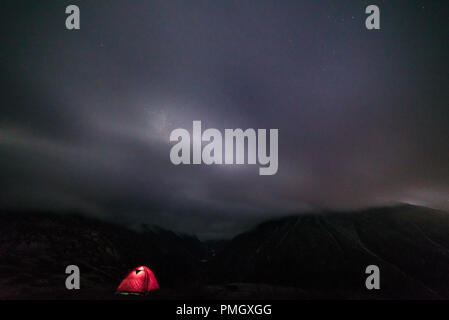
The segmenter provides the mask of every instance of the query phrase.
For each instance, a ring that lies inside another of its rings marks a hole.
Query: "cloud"
[[[4,34],[5,48],[1,62],[2,114],[0,122],[1,207],[72,209],[134,226],[150,223],[207,237],[229,236],[267,217],[305,210],[346,209],[403,202],[448,208],[449,181],[447,137],[449,133],[447,61],[445,18],[435,4],[432,25],[410,17],[415,10],[409,5],[393,10],[394,19],[384,21],[381,32],[368,34],[352,20],[344,24],[324,14],[332,7],[336,16],[357,15],[358,5],[335,6],[331,1],[314,4],[261,3],[256,5],[229,2],[202,5],[181,2],[171,3],[134,4],[122,2],[118,5],[98,1],[81,5],[82,26],[79,32],[67,32],[61,22],[62,4],[31,6],[24,14],[19,4],[10,6],[11,17],[6,21],[12,33]],[[258,176],[257,166],[173,166],[169,159],[169,133],[177,127],[191,130],[192,120],[201,120],[206,128],[279,128],[279,172],[274,176]],[[400,31],[406,19],[414,32]],[[30,19],[13,19],[19,12]]]

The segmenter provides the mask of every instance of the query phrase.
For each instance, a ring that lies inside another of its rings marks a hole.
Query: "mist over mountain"
[[[353,0],[289,1],[196,1],[174,0],[136,1],[114,0],[80,1],[81,30],[67,30],[65,25],[67,1],[1,1],[2,16],[0,70],[1,111],[0,120],[0,207],[19,210],[44,209],[57,212],[71,210],[119,224],[134,226],[146,223],[207,238],[231,237],[260,222],[264,216],[281,217],[290,212],[331,210],[347,210],[400,203],[409,203],[449,210],[449,107],[449,61],[447,17],[447,1],[380,1],[382,25],[381,30],[366,30],[366,4]],[[193,121],[201,121],[203,128],[215,128],[221,132],[227,128],[279,130],[278,145],[279,166],[275,176],[260,176],[257,165],[174,165],[170,160],[170,133],[179,128],[192,129]]]

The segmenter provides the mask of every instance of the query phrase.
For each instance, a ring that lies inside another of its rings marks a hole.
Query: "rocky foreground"
[[[149,265],[158,279],[161,289],[145,298],[156,299],[261,299],[380,298],[417,298],[432,299],[449,298],[449,213],[409,205],[344,213],[302,214],[266,222],[214,248],[214,243],[203,243],[196,238],[157,228],[145,227],[139,232],[102,221],[77,215],[66,214],[5,212],[0,215],[0,299],[54,299],[65,298],[101,299],[122,298],[114,294],[115,288],[131,268],[140,265]],[[381,290],[368,291],[365,287],[365,267],[371,264],[379,266],[381,273]],[[81,290],[65,290],[65,266],[77,264],[81,271]]]

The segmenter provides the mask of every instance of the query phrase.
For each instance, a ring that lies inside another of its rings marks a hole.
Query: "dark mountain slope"
[[[383,208],[351,213],[328,213],[293,216],[261,224],[255,229],[236,237],[213,261],[214,279],[218,281],[241,282],[250,282],[280,285],[297,286],[309,292],[310,296],[325,297],[362,298],[366,297],[393,298],[434,298],[449,297],[449,215],[443,212],[414,206],[402,206],[393,208]],[[365,267],[371,264],[379,265],[381,272],[381,291],[368,291],[365,287]]]
[[[137,232],[109,223],[76,215],[60,215],[45,213],[9,213],[0,214],[0,298],[21,297],[56,297],[55,290],[67,293],[64,285],[66,276],[64,272],[67,265],[74,264],[80,267],[83,291],[95,290],[113,292],[123,276],[132,268],[139,265],[147,265],[151,267],[163,288],[197,284],[203,272],[198,268],[200,259],[204,256],[204,246],[198,239],[157,228],[145,228],[144,232]]]
[[[162,299],[207,298],[428,298],[449,298],[449,215],[443,212],[414,206],[403,206],[394,208],[382,208],[349,213],[302,214],[266,222],[228,242],[201,243],[198,239],[158,228],[147,227],[138,232],[99,220],[75,215],[60,215],[45,213],[0,213],[0,298],[114,298],[113,292],[124,275],[132,268],[139,265],[148,265],[157,276],[161,289],[149,297]],[[81,269],[81,289],[77,293],[65,289],[65,266],[76,263]],[[368,291],[365,287],[365,267],[371,264],[379,265],[381,273],[381,291]]]

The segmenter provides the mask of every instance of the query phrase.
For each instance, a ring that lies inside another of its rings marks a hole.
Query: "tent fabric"
[[[144,294],[149,292],[153,290],[159,289],[158,283],[152,271],[148,267],[144,266],[140,266],[133,269],[122,281],[118,287],[117,290],[118,293],[137,293]]]

